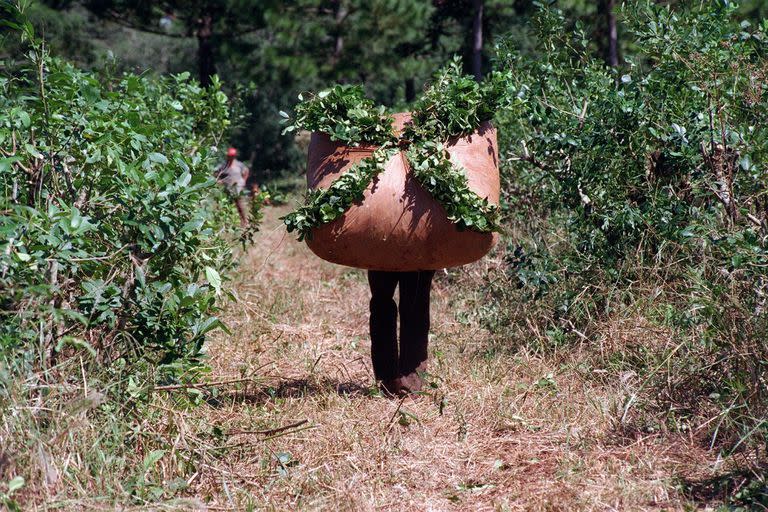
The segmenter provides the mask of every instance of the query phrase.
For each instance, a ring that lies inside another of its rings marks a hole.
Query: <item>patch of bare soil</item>
[[[573,364],[550,360],[519,350],[491,350],[488,332],[464,318],[450,300],[455,293],[442,277],[435,282],[430,367],[432,386],[424,395],[397,401],[377,393],[370,368],[367,311],[369,295],[365,272],[325,263],[285,232],[278,218],[287,208],[270,208],[254,247],[244,255],[236,284],[238,299],[223,315],[233,335],[221,335],[208,346],[215,381],[253,376],[253,381],[235,386],[187,414],[184,423],[198,438],[208,431],[213,439],[200,444],[208,462],[190,479],[189,494],[207,503],[210,510],[481,510],[680,510],[697,508],[684,499],[678,484],[681,478],[707,478],[710,456],[685,439],[650,435],[631,440],[614,440],[616,414],[626,397],[622,382],[585,380]],[[450,272],[477,272],[472,266]],[[510,340],[510,346],[521,346],[520,340]]]

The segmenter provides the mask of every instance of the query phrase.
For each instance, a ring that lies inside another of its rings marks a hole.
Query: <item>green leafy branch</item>
[[[493,118],[505,91],[499,75],[492,75],[482,83],[478,83],[473,77],[463,74],[460,56],[452,61],[437,73],[433,82],[416,103],[412,111],[412,121],[405,129],[403,139],[413,141],[433,140],[443,142],[452,137],[471,133],[482,123]]]
[[[311,95],[305,101],[303,94],[298,95],[301,103],[297,105],[293,122],[284,129],[283,133],[291,132],[300,129],[325,133],[333,140],[343,141],[351,145],[363,144],[382,145],[394,140],[392,129],[393,118],[387,114],[383,106],[376,107],[372,100],[365,97],[362,87],[358,85],[336,85],[330,89]],[[280,112],[287,123],[291,121],[288,113]]]
[[[467,176],[465,170],[457,167],[450,161],[450,156],[441,144],[427,142],[419,145],[412,146],[407,155],[414,176],[432,197],[442,204],[446,211],[448,219],[455,223],[460,230],[470,229],[481,232],[500,231],[498,206],[489,203],[487,198],[481,198],[475,193],[469,189]]]
[[[352,204],[362,200],[364,192],[373,179],[384,169],[384,165],[397,153],[398,149],[387,145],[377,149],[371,156],[360,161],[332,183],[329,188],[309,191],[304,204],[288,215],[282,218],[286,226],[288,232],[298,231],[298,240],[311,239],[311,230],[316,227],[331,222],[343,215]]]
[[[297,106],[295,118],[285,131],[304,129],[326,133],[334,140],[342,141],[350,145],[371,144],[382,146],[373,156],[364,160],[336,180],[328,190],[309,191],[304,204],[283,219],[289,232],[299,231],[299,241],[311,237],[311,229],[339,218],[354,202],[362,199],[364,190],[383,168],[394,146],[406,150],[416,179],[445,209],[449,219],[460,229],[470,229],[480,232],[499,231],[499,209],[469,189],[466,172],[454,166],[442,144],[450,138],[472,133],[484,122],[492,118],[505,91],[503,79],[495,74],[480,85],[472,77],[462,74],[461,59],[456,58],[437,73],[435,80],[416,104],[410,122],[399,139],[392,132],[392,117],[385,114],[383,106],[376,108],[371,100],[365,98],[361,86],[339,85],[311,97]],[[282,113],[288,123],[288,114]]]

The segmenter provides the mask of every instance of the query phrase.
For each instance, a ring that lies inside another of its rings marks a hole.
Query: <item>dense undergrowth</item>
[[[557,10],[544,10],[537,20],[537,59],[523,58],[502,41],[497,58],[498,70],[506,71],[509,102],[498,118],[507,171],[505,188],[510,228],[504,266],[492,272],[480,313],[500,341],[527,340],[546,353],[591,344],[595,360],[584,362],[586,376],[620,375],[630,390],[615,417],[620,432],[676,432],[694,436],[703,444],[729,455],[739,453],[760,467],[768,439],[768,315],[768,187],[768,122],[768,22],[756,27],[733,21],[734,7],[722,2],[689,10],[640,3],[624,8],[623,25],[635,48],[623,67],[616,70],[589,56],[585,35],[563,31],[563,19]],[[605,345],[628,322],[633,324],[637,343]]]
[[[232,207],[219,207],[220,192],[212,176],[215,147],[229,124],[228,101],[216,82],[204,90],[186,74],[161,78],[133,75],[116,76],[109,68],[89,73],[50,56],[31,26],[13,6],[4,3],[5,37],[21,37],[27,50],[23,60],[5,62],[0,80],[0,351],[0,483],[0,507],[16,507],[14,496],[28,491],[40,497],[45,484],[52,487],[64,481],[70,490],[93,485],[93,475],[106,474],[93,495],[132,495],[140,501],[147,492],[146,472],[157,455],[151,448],[167,445],[157,439],[143,439],[140,424],[154,415],[146,403],[153,385],[192,381],[205,371],[203,343],[208,332],[224,326],[215,316],[226,293],[221,284],[233,265],[232,248],[242,234],[232,228]],[[50,464],[51,452],[64,448],[76,459],[59,475]],[[35,489],[23,488],[27,480]]]

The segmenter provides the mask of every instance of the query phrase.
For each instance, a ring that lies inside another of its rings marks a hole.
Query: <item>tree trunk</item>
[[[337,0],[335,3],[335,13],[334,17],[335,25],[335,34],[333,54],[332,61],[334,65],[339,61],[343,50],[344,44],[342,25],[348,13],[347,9],[343,4],[343,0]]]
[[[619,67],[618,42],[617,21],[615,13],[615,0],[606,0],[605,5],[606,12],[605,10],[608,32],[608,64],[613,67]]]
[[[211,15],[204,15],[198,22],[197,36],[198,40],[198,55],[199,77],[200,82],[203,87],[208,87],[211,83],[211,77],[216,74],[213,46],[211,39],[213,34],[213,23]]]
[[[412,76],[405,79],[405,101],[409,103],[415,100],[416,95],[415,84],[415,80]]]
[[[473,34],[473,45],[472,68],[476,81],[480,82],[482,79],[482,58],[483,36],[483,20],[484,0],[474,0],[474,9]]]

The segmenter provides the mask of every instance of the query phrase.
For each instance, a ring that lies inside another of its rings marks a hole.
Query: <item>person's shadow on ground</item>
[[[333,394],[350,398],[362,398],[374,396],[372,388],[364,386],[357,382],[349,381],[342,382],[335,379],[327,378],[320,379],[310,378],[292,378],[282,380],[277,383],[258,386],[254,388],[248,387],[242,390],[235,390],[215,396],[211,395],[207,399],[208,404],[213,407],[218,407],[235,403],[255,405],[263,405],[273,400],[281,398],[299,398]]]

